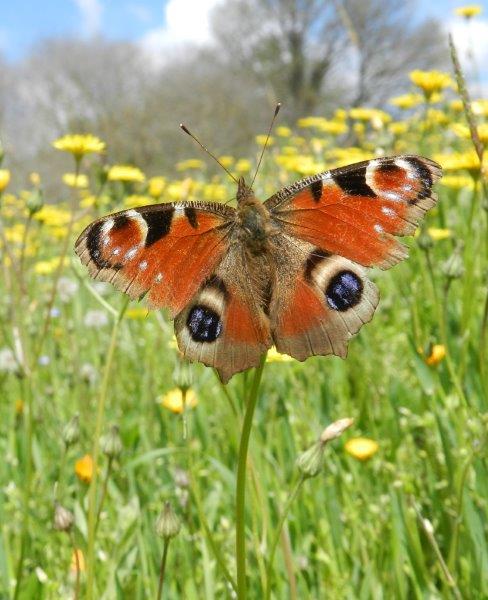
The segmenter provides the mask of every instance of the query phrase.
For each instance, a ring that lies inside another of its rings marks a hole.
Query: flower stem
[[[114,356],[118,330],[130,298],[126,298],[119,312],[118,316],[114,321],[102,382],[98,399],[96,419],[93,441],[93,449],[92,454],[94,469],[89,491],[88,520],[87,561],[87,569],[86,596],[87,600],[93,600],[94,596],[94,576],[95,572],[94,555],[97,515],[97,493],[98,473],[97,468],[100,449],[99,441],[103,425],[105,405],[106,400],[111,369]]]
[[[265,598],[268,600],[271,595],[271,581],[273,564],[277,546],[278,545],[282,530],[292,504],[296,498],[306,478],[304,475],[301,475],[288,497],[284,507],[270,547],[268,563],[266,571],[266,591]]]
[[[246,571],[245,523],[245,507],[246,477],[247,457],[249,441],[255,407],[257,402],[259,388],[265,364],[266,353],[262,358],[260,363],[255,372],[246,406],[239,447],[236,487],[236,560],[237,582],[237,596],[238,600],[245,600],[247,592]]]
[[[162,556],[159,577],[159,582],[157,596],[157,600],[161,600],[164,580],[164,576],[165,572],[167,556],[169,545],[170,539],[166,539],[164,543],[163,555]]]

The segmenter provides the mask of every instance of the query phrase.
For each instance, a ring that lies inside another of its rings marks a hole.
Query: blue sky
[[[79,36],[84,37],[96,34],[101,34],[111,39],[142,41],[150,46],[187,40],[204,41],[208,36],[207,15],[210,8],[216,4],[218,0],[47,0],[43,2],[31,0],[4,0],[1,12],[0,29],[0,52],[9,60],[14,61],[24,56],[32,45],[44,38],[54,36]],[[471,2],[448,0],[417,0],[417,12],[418,16],[436,16],[450,26],[454,8]],[[488,36],[488,0],[479,2],[484,7],[483,28],[479,33],[484,38]],[[488,45],[483,38],[481,42]]]

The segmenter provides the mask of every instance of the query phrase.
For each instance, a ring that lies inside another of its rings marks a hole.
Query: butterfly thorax
[[[237,221],[239,229],[239,236],[246,249],[255,255],[264,254],[269,248],[269,244],[270,238],[273,232],[273,228],[268,211],[264,206],[255,196],[252,190],[247,186],[242,178],[239,179],[237,198]]]

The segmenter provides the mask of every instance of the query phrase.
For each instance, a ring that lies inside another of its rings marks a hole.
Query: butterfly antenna
[[[282,105],[281,102],[278,102],[275,108],[274,114],[270,124],[265,142],[257,165],[256,170],[251,183],[251,188],[252,188],[258,172],[266,149],[275,120],[279,112]]]
[[[180,128],[187,134],[196,141],[199,146],[212,158],[216,161],[224,171],[233,179],[235,183],[239,183],[235,177],[218,159],[212,152],[210,152],[208,148],[202,144],[196,136],[190,132],[188,128],[184,124],[180,123]]]

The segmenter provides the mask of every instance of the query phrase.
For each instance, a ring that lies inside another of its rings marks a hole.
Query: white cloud
[[[446,25],[448,31],[452,33],[453,39],[459,54],[463,65],[469,73],[473,71],[473,58],[477,69],[482,71],[480,73],[482,79],[486,79],[487,75],[486,70],[486,65],[488,61],[488,19],[476,18],[467,23],[465,19],[457,19],[449,21]]]
[[[210,14],[213,8],[218,4],[219,0],[169,0],[165,7],[165,25],[149,30],[140,41],[143,48],[155,61],[160,62],[165,51],[185,43],[201,44],[207,42],[211,39],[210,22]]]
[[[82,20],[82,29],[84,34],[91,36],[99,33],[101,28],[103,7],[100,0],[74,0],[81,14]]]

